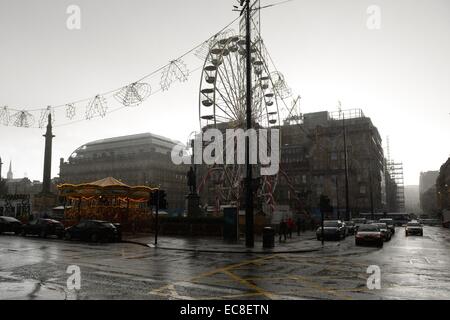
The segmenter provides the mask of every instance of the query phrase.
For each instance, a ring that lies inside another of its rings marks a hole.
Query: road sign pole
[[[159,202],[159,189],[157,189],[156,194],[156,211],[155,228],[155,246],[157,245],[158,237],[158,231],[159,227],[158,222]]]
[[[323,247],[324,245],[324,212],[321,208],[321,241]]]

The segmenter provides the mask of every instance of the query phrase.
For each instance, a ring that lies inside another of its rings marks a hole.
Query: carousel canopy
[[[66,184],[58,185],[58,189],[61,196],[72,198],[95,199],[93,198],[119,198],[142,202],[148,201],[152,192],[157,190],[159,188],[153,188],[145,186],[130,186],[112,177],[108,177],[106,178],[89,183],[79,184]]]

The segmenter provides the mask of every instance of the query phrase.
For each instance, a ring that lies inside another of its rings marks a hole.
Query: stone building
[[[420,197],[420,205],[422,210],[424,214],[426,214],[434,216],[437,212],[437,198],[436,181],[439,175],[439,171],[428,171],[426,172],[421,172],[420,175],[419,187]]]
[[[319,199],[322,194],[328,196],[335,211],[339,210],[341,219],[344,217],[346,199],[345,190],[345,164],[344,127],[346,135],[348,174],[349,206],[352,213],[365,212],[384,210],[386,203],[386,198],[383,194],[384,173],[384,160],[380,134],[369,118],[364,116],[361,110],[347,110],[340,113],[330,113],[326,111],[304,114],[302,123],[286,124],[279,127],[281,132],[281,168],[288,179],[281,179],[277,188],[276,197],[279,203],[289,203],[293,208],[296,202],[305,204],[313,213],[318,210]]]
[[[321,195],[325,195],[330,198],[335,214],[339,211],[340,217],[344,218],[346,204],[345,181],[345,166],[344,127],[346,132],[349,202],[350,211],[354,214],[360,212],[381,211],[386,210],[388,197],[387,193],[394,193],[395,200],[395,184],[389,176],[385,177],[385,162],[380,135],[370,118],[364,116],[361,110],[347,110],[340,113],[330,113],[326,111],[304,114],[301,121],[287,122],[275,128],[280,130],[280,171],[276,179],[272,184],[274,188],[273,197],[278,207],[290,207],[293,212],[299,212],[306,210],[314,214],[319,214],[319,200]],[[202,192],[202,202],[207,202],[209,206],[214,206],[214,194],[215,183],[214,179],[209,179],[205,188],[207,192]],[[243,182],[240,188],[243,197]],[[239,206],[243,207],[242,198]]]
[[[81,146],[74,151],[66,161],[60,159],[60,182],[76,184],[91,182],[111,176],[129,185],[159,186],[166,191],[169,211],[183,212],[185,204],[185,197],[188,192],[186,182],[186,174],[188,170],[185,166],[173,164],[171,160],[171,150],[178,142],[164,137],[149,133],[144,133],[93,141]]]
[[[450,158],[441,166],[438,177],[436,181],[437,201],[437,206],[439,211],[442,212],[445,210],[450,212]]]

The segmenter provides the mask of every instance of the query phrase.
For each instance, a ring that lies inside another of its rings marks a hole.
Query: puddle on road
[[[66,299],[66,295],[63,289],[59,287],[47,284],[43,285],[37,281],[29,280],[26,280],[18,282],[16,281],[10,282],[0,282],[0,300],[62,300]]]

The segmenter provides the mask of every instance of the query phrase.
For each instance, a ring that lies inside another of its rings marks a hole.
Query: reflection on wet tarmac
[[[450,299],[450,293],[450,230],[438,227],[424,227],[424,237],[405,237],[400,227],[394,237],[382,249],[367,247],[355,247],[353,237],[349,237],[337,246],[316,252],[299,254],[277,254],[269,255],[200,253],[155,249],[126,243],[94,245],[53,239],[25,238],[6,235],[0,236],[0,299],[303,299]],[[66,286],[68,276],[66,272],[68,265],[78,265],[82,271],[81,290],[77,292],[70,292]],[[381,290],[369,290],[365,284],[369,275],[365,272],[370,264],[381,268]]]

